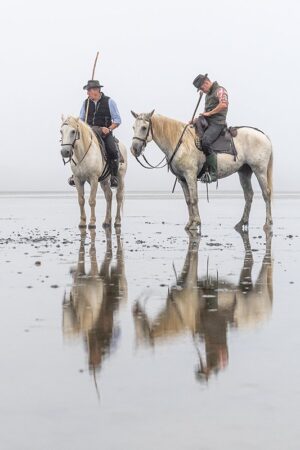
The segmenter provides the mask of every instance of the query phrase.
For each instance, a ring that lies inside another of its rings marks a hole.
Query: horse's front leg
[[[191,207],[189,190],[187,184],[185,180],[182,180],[178,178],[178,180],[182,188],[187,206],[188,207],[189,219],[188,223],[186,224],[185,229],[187,229],[188,230],[192,222],[192,214]]]
[[[98,185],[98,179],[97,177],[93,177],[90,182],[91,189],[90,191],[89,204],[91,209],[91,213],[89,225],[89,229],[97,228],[96,227],[96,218],[95,211],[96,201],[96,197]]]
[[[105,219],[103,223],[103,227],[110,227],[111,225],[112,218],[111,217],[112,197],[112,191],[110,187],[109,183],[107,180],[103,182],[102,181],[101,186],[105,196],[106,202],[106,214]]]
[[[190,223],[188,229],[191,230],[195,230],[199,228],[197,227],[201,227],[201,221],[198,206],[198,199],[197,182],[197,178],[191,175],[187,175],[186,178],[186,182],[188,187],[190,200],[191,216]]]
[[[79,228],[85,228],[86,226],[86,216],[84,204],[85,204],[84,191],[84,183],[81,183],[78,179],[78,178],[74,176],[74,180],[77,191],[78,197],[78,201],[80,208],[80,219]]]

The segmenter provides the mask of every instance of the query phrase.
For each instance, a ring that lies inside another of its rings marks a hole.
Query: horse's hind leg
[[[120,176],[119,176],[117,192],[116,191],[117,209],[114,226],[116,227],[120,227],[121,225],[121,209],[123,204],[124,196],[124,173],[121,173],[121,170],[119,170]]]
[[[248,228],[250,212],[253,198],[253,191],[251,182],[251,178],[253,173],[252,169],[249,166],[245,165],[238,172],[245,199],[245,204],[243,214],[241,220],[236,224],[235,228],[238,232]]]
[[[90,195],[89,200],[89,204],[91,209],[91,213],[89,225],[89,228],[92,229],[96,227],[96,218],[95,211],[96,201],[96,197],[98,186],[98,178],[96,177],[92,179],[90,183],[91,185]]]
[[[105,219],[103,223],[103,227],[110,227],[111,225],[111,218],[112,198],[112,191],[110,187],[109,183],[106,179],[104,182],[101,182],[101,186],[105,196],[106,202],[106,214]]]
[[[267,171],[263,172],[255,172],[255,174],[259,183],[266,206],[266,221],[264,227],[266,231],[271,228],[271,227],[273,223],[272,219],[271,204],[271,194],[272,196],[271,190],[268,185]]]

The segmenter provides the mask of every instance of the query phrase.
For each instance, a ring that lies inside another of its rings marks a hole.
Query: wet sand
[[[279,195],[274,201],[274,222],[273,237],[263,234],[264,206],[259,196],[254,201],[249,235],[240,235],[232,228],[241,216],[244,200],[237,194],[212,198],[209,205],[201,198],[202,237],[188,236],[183,229],[187,219],[184,202],[180,195],[129,195],[125,204],[122,230],[120,234],[106,232],[101,228],[105,203],[99,198],[97,209],[98,228],[95,233],[80,233],[77,201],[73,194],[20,194],[4,194],[0,195],[1,319],[0,448],[8,450],[73,449],[165,449],[244,449],[298,450],[300,438],[298,419],[300,396],[299,327],[300,195]]]

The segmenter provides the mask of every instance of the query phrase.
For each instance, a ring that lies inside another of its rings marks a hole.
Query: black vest
[[[112,123],[112,121],[109,106],[109,98],[111,97],[105,96],[103,92],[100,99],[96,104],[91,100],[89,102],[89,106],[88,110],[87,121],[88,125],[92,126],[109,127]],[[88,104],[88,99],[86,99],[85,104],[85,112]]]

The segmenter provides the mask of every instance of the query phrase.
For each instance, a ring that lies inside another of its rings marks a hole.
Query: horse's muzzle
[[[70,158],[72,155],[72,150],[66,147],[63,147],[61,150],[61,156],[64,158]]]
[[[144,144],[138,141],[133,140],[131,148],[131,153],[132,153],[134,157],[139,157],[141,154],[144,148]]]

